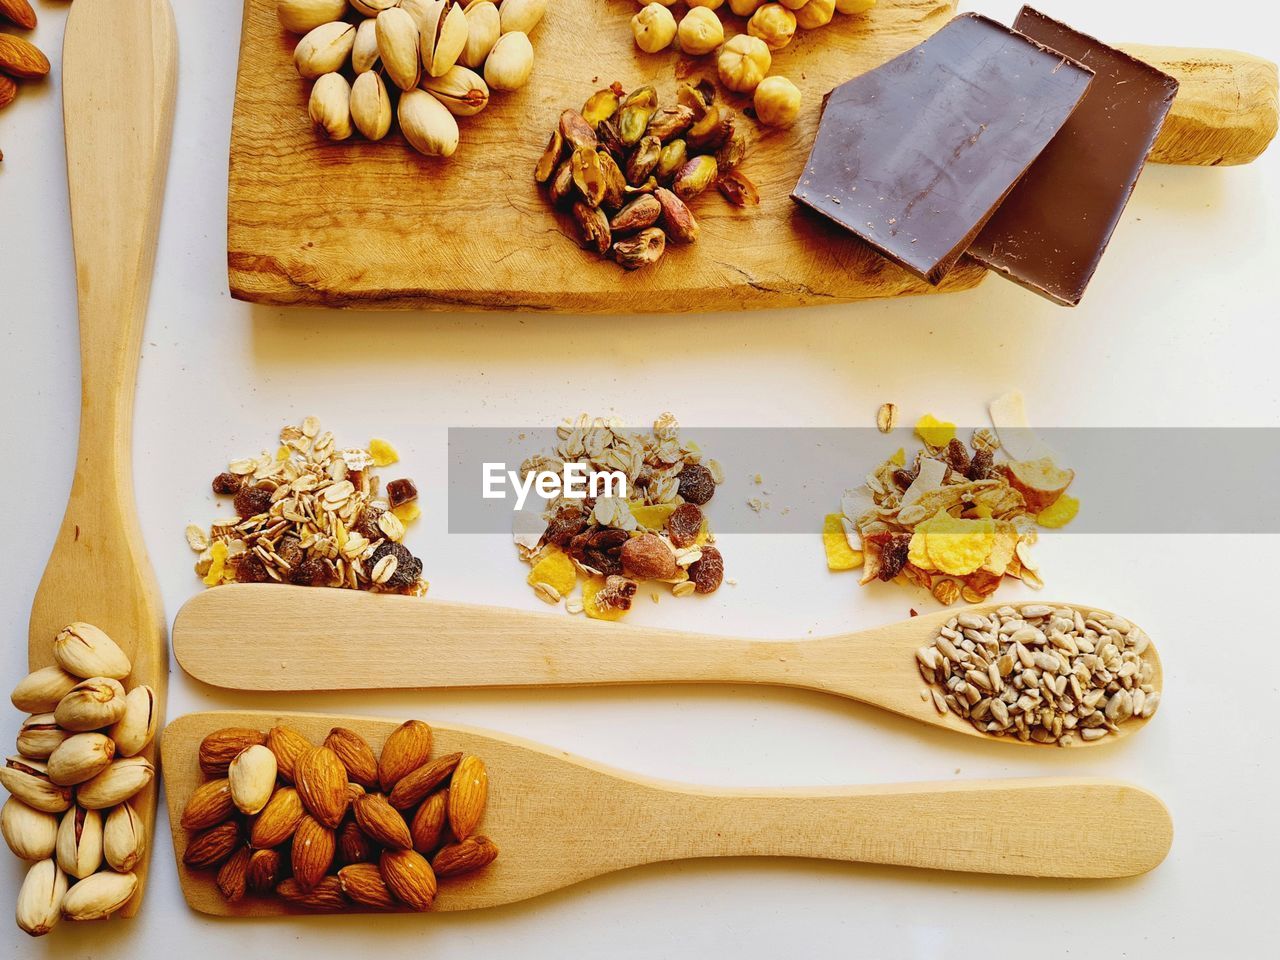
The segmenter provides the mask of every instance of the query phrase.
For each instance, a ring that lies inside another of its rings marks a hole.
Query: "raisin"
[[[679,483],[678,487],[679,493],[686,502],[702,506],[711,500],[715,492],[715,483],[711,471],[706,467],[700,464],[686,464],[678,475]]]
[[[352,530],[371,542],[383,539],[384,535],[378,525],[378,520],[385,511],[367,504],[352,528]]]
[[[243,519],[266,513],[270,508],[272,500],[272,491],[264,487],[250,486],[242,486],[234,500],[234,506],[238,515]]]
[[[394,574],[381,586],[385,590],[403,589],[412,586],[420,576],[422,569],[421,561],[412,555],[410,551],[401,544],[389,541],[381,544],[373,553],[365,565],[366,570],[373,570],[384,557],[390,555],[395,557],[396,567]]]
[[[709,594],[715,592],[722,584],[724,573],[724,565],[723,558],[717,548],[708,545],[701,548],[702,557],[688,567],[688,573],[695,585],[696,592],[702,594]]]
[[[576,506],[570,505],[561,508],[552,518],[543,534],[544,541],[564,549],[586,528],[587,518],[584,512]]]
[[[889,534],[883,543],[881,550],[881,567],[878,576],[881,581],[889,582],[899,575],[906,567],[910,547],[911,535],[905,533]]]
[[[971,481],[985,480],[989,478],[993,464],[993,452],[989,449],[984,448],[977,451],[973,456],[965,477]]]
[[[386,492],[390,505],[393,509],[407,503],[414,501],[418,498],[418,491],[414,482],[406,477],[388,482]]]
[[[685,548],[694,544],[701,531],[703,520],[702,510],[694,503],[685,503],[676,508],[667,520],[667,533],[673,545],[678,548]]]
[[[303,561],[305,557],[298,537],[292,534],[283,535],[275,548],[276,554],[288,564],[291,568],[295,567]]]
[[[634,581],[619,575],[607,575],[604,586],[595,594],[593,601],[597,608],[606,610],[610,609],[629,610],[639,585]]]
[[[255,554],[250,553],[244,556],[236,565],[236,582],[241,583],[264,583],[272,580],[263,561]]]
[[[893,482],[902,490],[905,491],[917,477],[919,472],[919,468],[918,463],[910,469],[901,468],[894,471],[892,475]]]
[[[307,559],[298,565],[290,572],[289,579],[292,584],[306,586],[328,586],[332,577],[324,562],[318,559]]]
[[[963,442],[959,438],[953,437],[948,443],[943,454],[943,459],[951,469],[958,474],[966,476],[971,464],[969,454]]]
[[[224,472],[217,475],[212,482],[212,488],[214,493],[220,495],[234,495],[239,491],[242,485],[242,481],[240,477],[235,474],[228,472]]]

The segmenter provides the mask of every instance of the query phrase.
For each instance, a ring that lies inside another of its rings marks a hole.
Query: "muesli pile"
[[[319,912],[360,908],[430,910],[437,892],[437,880],[475,872],[497,859],[498,845],[476,832],[487,804],[489,777],[482,759],[459,752],[432,758],[433,734],[427,723],[411,719],[389,734],[378,757],[364,737],[350,728],[334,727],[320,746],[295,729],[281,723],[265,733],[251,728],[227,728],[210,733],[199,746],[200,769],[210,778],[193,791],[181,817],[182,827],[193,832],[181,856],[187,869],[216,872],[216,886],[224,899],[234,903],[248,895],[279,898],[294,906]]]
[[[566,609],[599,619],[617,620],[628,612],[643,580],[667,583],[676,597],[716,592],[724,578],[724,561],[711,533],[703,510],[725,478],[716,460],[704,460],[696,443],[682,439],[674,415],[663,413],[648,434],[628,433],[617,419],[592,418],[584,414],[556,429],[559,441],[552,454],[531,456],[521,466],[522,475],[544,471],[561,473],[566,463],[581,463],[589,476],[616,471],[626,476],[626,497],[608,496],[580,499],[561,496],[550,501],[542,515],[517,514],[516,541],[521,558],[533,566],[527,580],[540,598],[553,605],[566,599]],[[581,575],[583,579],[581,599],[571,596]]]
[[[924,587],[944,606],[960,600],[975,604],[993,595],[1006,575],[1038,590],[1043,584],[1030,552],[1038,537],[1037,527],[1062,527],[1077,514],[1078,501],[1066,494],[1075,472],[1057,467],[1050,455],[1031,459],[995,458],[1002,446],[1001,437],[985,427],[974,431],[968,446],[956,436],[956,426],[927,415],[918,420],[915,431],[924,445],[909,458],[902,448],[867,476],[864,486],[844,493],[841,513],[826,516],[823,535],[830,570],[863,569],[861,584],[899,579]],[[887,404],[876,419],[883,433],[891,431],[896,412]]]
[[[200,554],[194,569],[206,584],[279,582],[297,585],[339,587],[423,596],[429,584],[422,577],[422,562],[401,544],[406,526],[420,515],[417,486],[407,477],[388,482],[383,495],[380,478],[373,470],[399,462],[398,453],[386,440],[373,439],[366,448],[337,449],[332,432],[321,432],[318,419],[308,416],[301,425],[282,428],[276,453],[234,460],[211,482],[215,494],[234,497],[235,517],[215,521],[208,531],[193,523],[186,530],[188,544]]]

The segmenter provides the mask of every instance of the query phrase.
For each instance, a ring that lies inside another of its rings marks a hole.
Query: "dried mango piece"
[[[582,595],[583,601],[583,611],[589,618],[611,621],[616,621],[625,616],[628,610],[616,607],[604,607],[596,604],[596,596],[605,586],[604,580],[597,578],[591,578],[584,582]]]
[[[288,447],[280,444],[276,453],[276,462],[283,462],[289,459],[290,451]]]
[[[862,565],[863,559],[863,552],[854,550],[849,543],[844,527],[844,519],[841,513],[825,515],[823,527],[823,541],[828,568],[832,571],[841,571],[854,569]]]
[[[1040,512],[1036,518],[1039,525],[1049,528],[1060,528],[1066,525],[1074,519],[1079,512],[1080,500],[1064,493],[1052,504]]]
[[[916,549],[915,537],[924,534],[923,547],[934,570],[954,576],[965,576],[978,570],[991,553],[995,543],[995,523],[989,520],[955,518],[940,510],[934,517],[918,525],[910,547]]]
[[[694,542],[694,547],[701,547],[707,544],[710,540],[709,524],[704,516],[700,530]]]
[[[915,432],[925,443],[932,447],[938,448],[946,446],[956,435],[956,427],[954,423],[941,421],[930,414],[925,414],[916,423]]]
[[[570,557],[560,549],[552,547],[548,549],[530,571],[526,581],[532,586],[542,583],[554,588],[562,597],[573,591],[577,578],[577,571]]]
[[[379,467],[386,467],[399,461],[398,451],[388,442],[382,439],[374,438],[369,442],[368,451],[375,465]]]
[[[227,547],[226,542],[218,541],[211,545],[212,560],[208,571],[202,581],[208,586],[215,586],[222,582],[223,575],[226,569]]]
[[[900,447],[889,459],[889,462],[898,467],[903,467],[905,464],[905,460],[906,456],[904,448]]]
[[[916,530],[913,534],[909,545],[908,558],[908,563],[922,570],[931,571],[936,569],[929,558],[927,550],[927,531],[922,533],[921,529],[925,524],[917,525]]]
[[[629,505],[630,511],[639,526],[648,530],[664,530],[668,519],[679,504],[671,503],[647,505],[633,500]]]
[[[417,519],[421,516],[421,510],[416,502],[411,501],[392,508],[392,512],[403,524],[407,524]]]

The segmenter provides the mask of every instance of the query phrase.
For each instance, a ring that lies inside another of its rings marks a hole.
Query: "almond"
[[[371,839],[367,836],[355,822],[348,821],[340,828],[338,836],[337,851],[337,859],[342,863],[347,865],[357,863],[371,862],[377,858],[378,849]]]
[[[259,731],[247,728],[225,728],[207,735],[201,743],[198,752],[200,767],[208,777],[224,777],[230,764],[243,750],[251,746],[264,744],[267,738]]]
[[[254,821],[250,835],[250,845],[256,849],[269,849],[280,845],[293,836],[305,813],[300,797],[294,788],[285,787],[277,790]]]
[[[18,86],[13,80],[0,73],[0,110],[8,106],[16,99],[18,92]]]
[[[343,893],[339,879],[335,875],[322,878],[313,888],[306,889],[294,878],[287,879],[276,887],[276,894],[293,905],[313,910],[342,910],[348,907],[349,903]]]
[[[454,772],[450,782],[448,806],[449,824],[458,840],[466,840],[480,822],[487,802],[488,786],[488,774],[483,762],[477,757],[469,755],[462,758]]]
[[[241,752],[229,765],[228,776],[233,802],[241,812],[250,815],[258,814],[272,797],[277,777],[277,764],[275,756],[265,745],[254,745]]]
[[[428,861],[414,850],[389,850],[383,852],[380,861],[381,873],[386,884],[398,899],[415,910],[425,911],[431,908],[437,889],[435,876]]]
[[[354,731],[347,728],[335,727],[330,732],[324,744],[336,754],[346,769],[350,780],[367,789],[374,789],[378,783],[378,769],[377,760],[372,749],[364,738]]]
[[[258,895],[268,895],[274,891],[281,872],[282,860],[280,853],[275,850],[254,850],[249,858],[246,876],[247,889]]]
[[[470,872],[486,866],[498,857],[498,847],[489,838],[482,836],[474,836],[454,844],[447,845],[440,850],[431,861],[433,870],[438,877],[454,876]]]
[[[206,782],[197,787],[188,801],[181,817],[181,827],[190,830],[203,830],[223,822],[230,818],[235,808],[230,792],[229,781],[226,777]]]
[[[217,888],[226,902],[235,902],[243,898],[247,890],[248,867],[252,854],[248,847],[240,847],[227,859],[218,872],[216,881]]]
[[[409,829],[402,815],[380,794],[366,794],[356,799],[351,808],[356,822],[370,838],[384,846],[405,849],[411,848],[413,844]]]
[[[240,844],[241,839],[239,826],[233,821],[228,821],[196,835],[191,838],[183,855],[183,862],[190,868],[199,870],[212,868],[221,864],[233,853]]]
[[[37,24],[37,15],[27,0],[0,0],[0,17],[6,18],[21,28],[29,30],[34,29]]]
[[[322,746],[311,748],[299,758],[295,768],[295,783],[304,806],[321,824],[331,829],[336,828],[342,820],[349,802],[348,785],[346,770],[336,754],[329,748]]]
[[[398,809],[406,809],[419,803],[438,785],[450,776],[462,757],[462,753],[454,753],[437,759],[426,764],[399,779],[389,797],[390,803]]]
[[[448,789],[431,794],[419,807],[410,826],[410,830],[414,849],[426,856],[435,850],[439,844],[446,822],[448,799]]]
[[[342,890],[350,900],[361,905],[384,909],[394,908],[395,903],[377,865],[370,863],[357,863],[344,866],[337,874]]]
[[[335,832],[307,814],[303,816],[293,836],[291,847],[291,857],[294,878],[304,890],[311,890],[323,879],[333,861],[336,847]]]
[[[400,779],[428,762],[432,745],[432,729],[423,721],[411,720],[404,723],[390,734],[384,744],[379,763],[379,779],[384,792],[389,793]]]
[[[294,782],[294,771],[298,758],[311,749],[313,745],[306,737],[292,728],[284,725],[278,725],[270,730],[266,736],[266,745],[276,756],[280,776],[288,782]]]
[[[0,34],[0,71],[20,79],[38,79],[47,75],[50,69],[50,63],[43,53],[31,43],[19,37],[9,34]]]

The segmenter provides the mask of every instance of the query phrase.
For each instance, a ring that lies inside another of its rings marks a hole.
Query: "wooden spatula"
[[[311,690],[672,683],[756,683],[805,688],[847,697],[956,732],[992,739],[953,714],[940,715],[921,695],[924,685],[916,666],[915,649],[931,643],[936,630],[958,611],[945,611],[862,632],[795,641],[764,641],[660,630],[584,618],[353,591],[272,585],[229,585],[206,591],[184,604],[175,621],[173,641],[176,660],[196,679],[221,687],[246,690]],[[1119,732],[1090,743],[1077,738],[1075,747],[1107,742],[1142,728],[1145,719],[1122,723]],[[1154,661],[1156,689],[1163,683],[1159,660],[1153,645],[1146,656]],[[990,603],[966,609],[982,614],[1004,604]],[[1087,613],[1098,609],[1065,603]],[[1022,743],[1005,736],[1001,742]]]
[[[87,621],[103,629],[132,657],[133,673],[124,683],[154,686],[162,712],[168,672],[164,614],[137,520],[132,480],[131,443],[134,392],[170,145],[176,72],[176,31],[168,0],[78,0],[68,15],[63,56],[64,119],[81,337],[82,407],[76,472],[64,519],[33,604],[29,630],[29,662],[32,669],[52,663],[52,641],[60,628],[71,621]],[[158,783],[132,801],[139,814],[153,827]],[[120,915],[134,916],[143,898],[146,860],[138,866],[139,889]]]
[[[440,880],[439,910],[475,909],[523,900],[603,874],[642,864],[708,857],[781,856],[853,861],[1001,875],[1099,879],[1132,876],[1154,869],[1167,855],[1172,839],[1172,821],[1160,800],[1143,789],[1112,781],[1060,778],[759,790],[696,787],[648,779],[612,769],[514,737],[462,727],[433,725],[436,756],[462,750],[482,758],[489,773],[489,802],[478,832],[493,839],[500,849],[498,860],[474,875]],[[214,712],[182,716],[165,730],[163,745],[166,791],[181,882],[188,903],[198,911],[217,915],[256,916],[295,912],[278,900],[254,898],[227,904],[215,888],[212,874],[188,870],[181,862],[190,836],[178,823],[192,791],[205,779],[198,765],[198,744],[208,733],[229,726],[263,730],[286,722],[318,744],[336,724],[359,731],[378,752],[396,720],[263,712]]]

